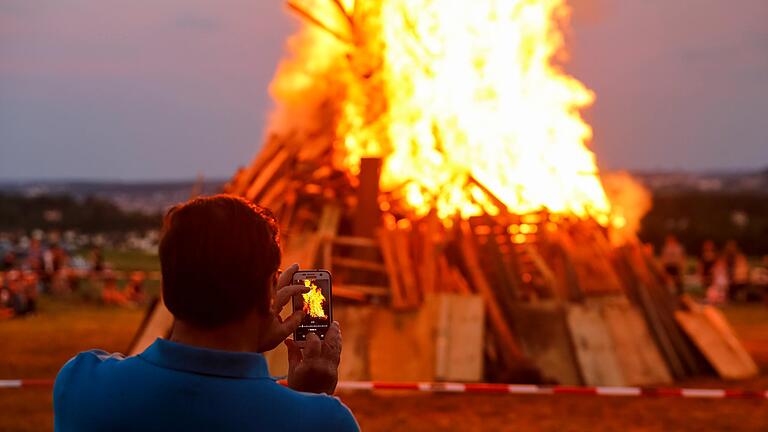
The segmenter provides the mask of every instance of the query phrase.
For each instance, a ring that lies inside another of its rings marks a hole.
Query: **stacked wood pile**
[[[606,230],[595,222],[540,213],[525,215],[508,214],[442,221],[432,214],[419,218],[396,213],[388,201],[389,197],[378,193],[378,160],[364,160],[359,177],[333,168],[331,140],[312,139],[309,147],[296,137],[272,137],[250,166],[240,171],[225,188],[225,192],[241,195],[272,210],[281,222],[285,264],[297,262],[306,268],[327,268],[334,274],[334,296],[353,305],[377,304],[402,313],[419,309],[430,295],[444,293],[463,296],[478,295],[485,304],[486,330],[483,343],[486,380],[540,380],[570,384],[657,384],[715,370],[727,378],[748,376],[750,360],[721,318],[706,330],[690,324],[685,314],[697,311],[669,292],[665,278],[649,251],[636,241],[617,248],[610,244]],[[702,332],[716,338],[742,368],[717,367],[721,353],[709,354]]]

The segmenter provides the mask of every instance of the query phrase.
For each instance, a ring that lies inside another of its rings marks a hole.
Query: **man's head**
[[[277,225],[273,216],[266,210],[238,197],[227,195],[218,195],[212,197],[198,198],[172,208],[166,215],[159,249],[163,281],[163,295],[165,304],[177,319],[198,328],[213,328],[243,319],[252,312],[268,315],[271,298],[271,287],[281,259]]]

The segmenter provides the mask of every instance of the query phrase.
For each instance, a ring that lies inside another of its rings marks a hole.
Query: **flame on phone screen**
[[[313,318],[327,318],[323,306],[326,301],[321,289],[311,280],[305,278],[304,283],[305,287],[311,288],[309,292],[302,294],[304,302],[303,311]]]

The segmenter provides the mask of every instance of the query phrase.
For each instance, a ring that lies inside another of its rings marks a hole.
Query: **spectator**
[[[707,303],[715,305],[719,305],[724,303],[728,297],[729,282],[727,270],[727,264],[724,258],[721,258],[717,260],[712,268],[712,284],[707,288],[706,295]]]
[[[103,250],[99,246],[95,246],[91,252],[91,266],[92,272],[96,273],[100,273],[105,270],[104,261]]]
[[[0,265],[0,270],[5,271],[9,271],[17,267],[17,259],[16,254],[14,250],[8,250],[4,255],[2,261]]]
[[[9,307],[12,311],[14,316],[18,317],[26,315],[29,312],[31,312],[30,307],[29,300],[27,296],[28,292],[25,283],[23,274],[18,270],[12,270],[6,274],[7,276],[7,284],[10,295]],[[34,304],[32,306],[34,309]]]
[[[737,244],[734,240],[730,240],[726,242],[722,255],[725,261],[729,280],[732,284],[734,281],[734,274],[738,257],[741,253]]]
[[[106,304],[122,306],[127,304],[128,300],[122,291],[120,291],[117,284],[117,277],[109,270],[104,273],[102,292],[102,301]]]
[[[298,310],[283,321],[279,313],[293,296],[308,290],[301,285],[289,285],[299,265],[293,265],[280,275],[277,268],[281,260],[276,221],[266,211],[243,199],[221,195],[196,199],[170,210],[166,217],[160,252],[164,302],[176,320],[169,340],[159,339],[137,357],[125,357],[96,350],[79,354],[61,369],[54,387],[54,418],[56,431],[129,430],[204,430],[227,431],[254,430],[359,430],[354,417],[339,400],[319,393],[332,394],[336,388],[341,341],[338,323],[333,323],[322,341],[314,334],[309,334],[303,351],[292,341],[286,341],[289,354],[288,388],[270,380],[263,352],[273,349],[297,328],[305,313]]]
[[[26,314],[35,313],[37,310],[38,286],[38,278],[36,274],[32,272],[28,272],[23,275],[22,287],[24,296],[26,300]]]
[[[145,299],[143,285],[145,279],[145,275],[143,272],[135,271],[130,274],[130,278],[126,286],[125,291],[125,296],[127,300],[135,304],[140,304],[144,303]]]
[[[5,280],[3,273],[0,273],[0,320],[11,318],[13,315],[13,311],[11,306],[12,294],[10,290],[6,285]]]
[[[676,237],[672,235],[668,235],[665,241],[661,254],[661,259],[662,265],[675,293],[679,295],[683,294],[684,282],[683,278],[685,271],[685,261],[686,259],[684,247],[678,241]]]
[[[713,270],[718,258],[716,247],[714,242],[710,240],[706,240],[702,245],[702,249],[699,258],[698,268],[702,286],[705,289],[712,285],[713,281]]]
[[[734,259],[732,274],[730,281],[730,286],[728,291],[730,300],[746,300],[750,283],[750,266],[747,257],[742,253],[737,253]]]

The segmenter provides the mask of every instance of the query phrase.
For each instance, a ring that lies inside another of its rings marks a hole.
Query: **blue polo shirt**
[[[55,430],[60,432],[77,431],[308,431],[358,431],[359,427],[350,410],[335,397],[294,391],[275,382],[269,374],[265,358],[261,354],[212,350],[158,339],[140,355],[130,357],[94,350],[81,353],[66,363],[58,375],[54,387]]]

